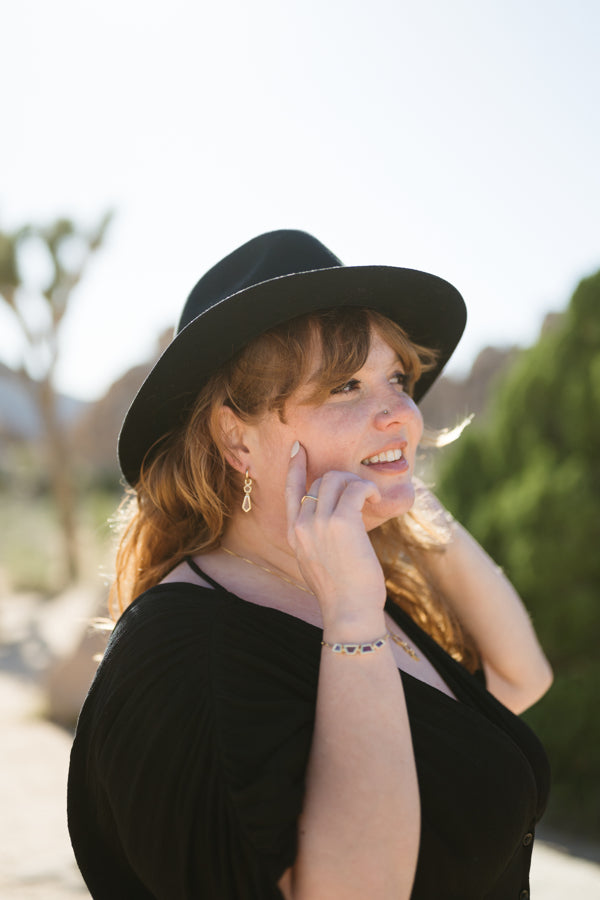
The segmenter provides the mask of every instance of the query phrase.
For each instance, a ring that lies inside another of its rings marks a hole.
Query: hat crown
[[[182,311],[176,330],[177,335],[199,315],[226,298],[255,285],[278,277],[321,269],[343,266],[341,261],[319,241],[308,233],[297,230],[279,230],[261,235],[249,241],[228,255],[202,276],[190,293]]]

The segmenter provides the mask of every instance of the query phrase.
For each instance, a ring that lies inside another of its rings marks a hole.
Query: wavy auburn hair
[[[224,440],[220,423],[220,409],[225,403],[245,422],[257,423],[266,413],[275,412],[285,422],[285,404],[302,384],[313,388],[306,402],[318,404],[366,363],[373,331],[377,332],[398,355],[409,378],[409,393],[421,374],[434,364],[435,352],[412,343],[400,326],[373,310],[343,307],[297,317],[259,336],[216,371],[200,391],[184,425],[161,439],[147,454],[135,489],[130,489],[117,513],[121,536],[116,558],[116,573],[108,604],[115,620],[136,596],[159,582],[187,556],[201,554],[219,546],[228,521],[241,495],[241,476],[226,462]],[[429,552],[443,552],[448,531],[434,522],[430,515],[413,511],[389,521],[369,533],[384,572],[389,595],[455,658],[473,670],[478,664],[476,649],[445,601],[427,575],[426,557]],[[315,348],[320,363],[314,372]]]

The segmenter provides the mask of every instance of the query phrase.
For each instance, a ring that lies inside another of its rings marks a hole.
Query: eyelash
[[[349,381],[335,389],[332,389],[331,394],[348,394],[356,390],[360,383],[357,379],[350,379]],[[390,381],[397,378],[397,382],[405,391],[410,382],[410,376],[406,373],[399,371],[394,373]]]

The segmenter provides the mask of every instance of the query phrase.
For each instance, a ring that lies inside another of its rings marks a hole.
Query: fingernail
[[[290,458],[292,458],[296,456],[300,448],[299,440],[295,440],[293,445],[292,446],[291,451]]]

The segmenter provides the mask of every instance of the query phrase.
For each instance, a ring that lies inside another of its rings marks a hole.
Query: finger
[[[288,528],[294,523],[299,513],[301,500],[306,491],[307,463],[306,453],[301,444],[296,454],[290,458],[286,480],[285,493],[285,499]]]
[[[317,478],[306,491],[300,499],[300,505],[298,511],[298,520],[302,515],[302,518],[312,517],[316,514],[320,501],[320,492],[321,478]]]
[[[317,488],[313,487],[310,491],[301,498],[300,507],[300,512],[306,502],[308,505],[306,509],[313,512],[317,509],[316,504],[319,502],[319,498]]]
[[[380,494],[375,484],[352,473],[332,470],[326,473],[312,484],[308,493],[318,497],[318,504],[310,504],[316,506],[315,514],[322,518],[331,516],[338,506],[346,491],[350,489],[350,497],[354,498],[353,503],[346,502],[345,507],[348,512],[352,506],[356,511],[360,511],[368,498],[380,499]],[[309,505],[309,500],[303,505]],[[360,497],[365,498],[360,502]]]
[[[348,481],[339,495],[335,508],[336,513],[344,515],[353,513],[362,514],[363,509],[367,501],[377,502],[381,500],[381,495],[379,490],[375,484],[371,481],[357,477]]]
[[[303,505],[315,508],[307,511],[322,518],[329,517],[335,508],[341,493],[350,480],[355,477],[350,473],[332,470],[326,472],[320,477],[316,479],[311,484],[308,490],[308,496],[315,496],[318,502],[306,501]]]

